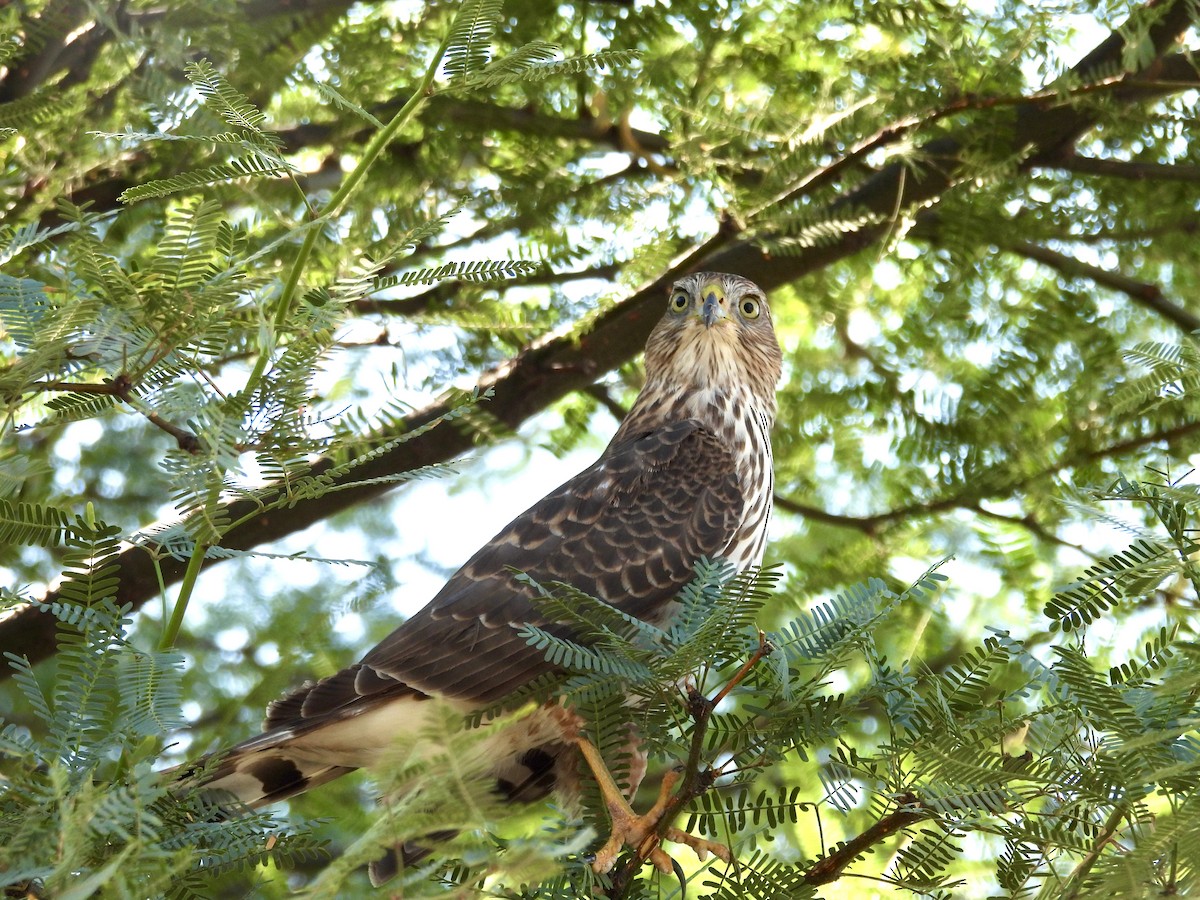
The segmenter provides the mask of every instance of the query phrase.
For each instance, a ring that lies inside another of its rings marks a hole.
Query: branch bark
[[[1075,155],[1071,155],[1056,163],[1048,164],[1047,168],[1054,168],[1081,174],[1094,175],[1141,181],[1169,181],[1200,182],[1200,166],[1179,164],[1144,163],[1115,159],[1106,159]]]
[[[129,9],[125,2],[107,10],[104,17],[96,17],[90,3],[73,1],[49,6],[38,14],[21,16],[22,31],[28,35],[53,35],[53,38],[32,41],[29,51],[10,66],[0,82],[0,103],[26,96],[53,82],[57,89],[86,81],[92,64],[105,46],[126,34],[164,28],[186,32],[203,28],[209,13],[202,8],[177,9]],[[247,24],[274,18],[285,18],[294,22],[296,32],[312,22],[312,18],[338,13],[352,5],[353,0],[246,0],[239,11],[239,20]]]
[[[970,143],[971,133],[953,133],[921,147],[926,164],[915,171],[898,163],[889,165],[826,207],[832,215],[851,212],[875,217],[880,223],[844,235],[831,243],[797,249],[794,255],[772,256],[744,238],[733,225],[675,260],[663,273],[599,316],[585,334],[560,333],[535,341],[516,358],[481,377],[478,384],[495,392],[487,412],[512,429],[570,392],[587,387],[597,376],[621,365],[640,351],[661,310],[662,297],[676,277],[701,268],[745,273],[766,290],[788,283],[869,247],[889,233],[896,210],[932,205],[956,184],[966,167],[959,154]],[[1011,154],[1023,154],[1025,168],[1059,157],[1099,119],[1097,111],[1085,105],[1065,107],[1041,98],[1025,107],[996,109],[995,129]],[[247,520],[227,533],[223,545],[235,549],[249,549],[296,532],[352,505],[378,496],[385,488],[374,485],[334,492],[279,514],[256,515],[259,505],[246,499],[228,503],[229,521]],[[1152,0],[1145,6],[1161,13],[1147,35],[1156,56],[1143,72],[1130,75],[1106,96],[1114,102],[1132,102],[1164,90],[1152,81],[1162,75],[1162,55],[1175,45],[1190,23],[1194,5],[1178,0]],[[353,481],[394,474],[450,459],[471,448],[471,436],[460,430],[440,426],[353,471]],[[37,663],[55,651],[55,619],[32,604],[14,608],[0,623],[0,650],[22,655]],[[116,602],[140,606],[160,590],[154,562],[144,548],[129,546],[117,557],[122,579]],[[1116,30],[1072,70],[1081,82],[1120,67],[1126,38]],[[407,418],[403,430],[413,430],[447,412],[448,403],[439,401]],[[168,585],[182,578],[185,563],[168,557],[162,561],[162,579]],[[314,472],[328,471],[331,461],[316,462]],[[52,588],[43,599],[53,601],[59,592]],[[0,677],[7,678],[12,669],[3,668]]]
[[[822,885],[838,880],[849,865],[877,844],[915,823],[930,817],[929,813],[920,808],[918,799],[911,794],[897,798],[900,807],[882,818],[861,834],[837,846],[834,850],[809,867],[803,878],[804,883],[812,885]]]

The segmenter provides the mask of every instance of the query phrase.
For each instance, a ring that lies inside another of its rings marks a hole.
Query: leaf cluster
[[[182,724],[182,654],[142,651],[127,640],[128,613],[111,602],[118,575],[111,563],[120,530],[98,522],[80,523],[67,540],[71,588],[48,611],[60,621],[60,646],[55,673],[48,679],[37,676],[24,658],[8,655],[24,702],[38,723],[37,735],[24,725],[8,722],[0,731],[0,751],[7,776],[0,782],[0,870],[6,890],[25,890],[32,896],[208,896],[225,875],[242,878],[261,864],[290,865],[320,856],[320,842],[300,824],[281,835],[279,822],[267,813],[229,820],[222,810],[197,792],[182,794],[152,768],[165,742]]]
[[[726,260],[770,288],[773,319],[787,348],[775,441],[777,538],[768,552],[788,573],[783,588],[702,568],[669,628],[630,621],[564,586],[545,585],[547,625],[526,637],[566,671],[528,697],[565,689],[622,781],[631,724],[656,764],[682,765],[704,790],[685,798],[693,827],[736,844],[739,866],[690,871],[689,894],[809,897],[834,880],[940,896],[1135,896],[1188,891],[1195,878],[1193,489],[1186,472],[1200,418],[1191,301],[1199,289],[1193,190],[1200,165],[1191,56],[1155,33],[1165,21],[1195,22],[1195,3],[22,3],[0,9],[0,563],[6,640],[19,635],[6,694],[5,872],[70,892],[146,896],[177,885],[282,895],[266,832],[292,834],[289,878],[329,893],[358,891],[369,854],[431,828],[443,801],[464,826],[454,844],[404,889],[415,895],[650,896],[676,889],[649,876],[596,884],[578,855],[588,840],[573,811],[506,833],[507,820],[466,765],[473,740],[448,720],[425,737],[455,752],[435,765],[398,762],[395,816],[378,822],[351,778],[296,807],[335,820],[323,827],[335,848],[352,847],[326,875],[301,830],[169,797],[148,770],[183,701],[199,744],[244,732],[296,671],[328,673],[395,618],[390,603],[370,606],[389,576],[344,586],[327,573],[291,579],[290,560],[336,562],[328,531],[257,556],[252,547],[411,478],[444,474],[446,459],[504,438],[562,453],[595,439],[640,383],[631,360],[653,318],[646,288],[685,261]],[[429,510],[360,503],[357,537],[432,530]],[[399,597],[412,595],[407,541],[354,552],[380,573],[397,563]],[[62,621],[57,670],[20,608]],[[953,554],[953,595],[931,574],[907,585],[927,561]],[[1076,136],[1047,145],[1029,122],[1076,123]],[[1088,22],[1114,36],[1090,53],[1074,23]],[[112,596],[161,597],[162,612],[129,610]],[[606,828],[601,804],[585,785],[586,824]]]

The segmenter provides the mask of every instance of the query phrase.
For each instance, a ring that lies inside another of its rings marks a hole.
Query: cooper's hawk
[[[355,664],[321,681],[306,684],[268,707],[264,733],[227,750],[205,777],[210,786],[230,791],[251,808],[287,798],[353,770],[379,762],[398,734],[419,727],[422,700],[435,696],[459,702],[465,711],[490,706],[553,667],[517,633],[527,623],[547,625],[532,600],[534,588],[513,575],[521,571],[538,583],[563,582],[648,622],[663,625],[674,612],[676,595],[690,579],[699,558],[725,559],[741,570],[761,561],[772,500],[773,476],[770,438],[782,358],[763,291],[736,275],[703,273],[682,278],[670,291],[666,314],[649,337],[645,355],[646,385],[598,461],[533,505],[478,551],[425,606]],[[497,742],[494,771],[498,791],[518,801],[541,798],[578,766],[570,735],[536,714],[520,732]],[[611,866],[622,840],[641,841],[647,826],[609,796],[616,840],[606,848],[602,864]],[[388,874],[386,864],[372,872],[374,881]]]

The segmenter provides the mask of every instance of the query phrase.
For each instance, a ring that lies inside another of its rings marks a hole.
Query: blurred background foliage
[[[767,558],[786,574],[760,624],[777,628],[817,601],[875,577],[897,593],[944,557],[948,587],[905,604],[876,636],[878,657],[945,672],[994,628],[1008,629],[1034,651],[1071,645],[1103,673],[1168,628],[1184,654],[1193,653],[1195,601],[1188,541],[1198,414],[1195,381],[1200,195],[1194,2],[776,2],[769,0],[509,2],[440,69],[430,67],[463,4],[326,0],[32,1],[0,8],[0,327],[5,599],[0,645],[54,678],[54,618],[31,607],[63,568],[61,541],[85,506],[145,549],[124,550],[118,603],[134,604],[133,645],[183,652],[182,714],[168,762],[252,733],[266,704],[300,679],[333,673],[418,607],[489,532],[597,454],[639,386],[637,355],[674,275],[695,268],[732,269],[766,286],[787,362],[776,429],[776,519]],[[832,795],[815,766],[846,746],[866,753],[888,741],[885,710],[865,709],[830,742],[770,774],[812,804]],[[359,777],[294,802],[337,852],[370,817],[372,787]],[[1054,630],[1084,572],[1140,538],[1167,540],[1172,552],[1087,594],[1073,632]],[[779,853],[800,862],[868,828],[877,812],[864,802],[792,826]],[[995,890],[997,848],[980,844],[954,857],[969,897]],[[11,682],[0,687],[3,719],[37,734],[42,727]],[[823,896],[867,897],[892,888],[851,877],[825,888]],[[833,692],[878,676],[866,666],[839,672]],[[39,511],[61,515],[46,531],[32,527]],[[888,865],[882,854],[859,865],[875,875]]]

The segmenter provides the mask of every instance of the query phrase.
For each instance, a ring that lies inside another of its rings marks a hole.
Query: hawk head
[[[756,407],[774,409],[775,390],[782,371],[782,358],[764,292],[752,282],[738,275],[705,272],[689,275],[676,282],[669,293],[667,311],[648,339],[645,357],[647,387],[656,386],[676,392],[680,390],[726,394],[748,391]]]

